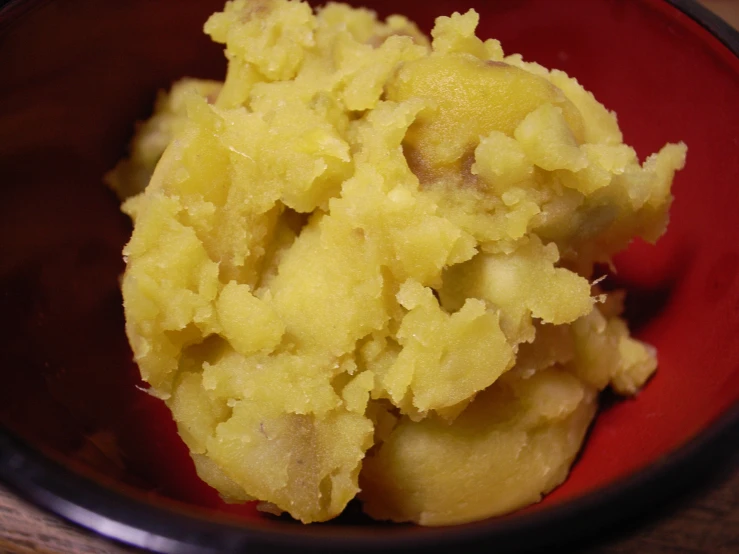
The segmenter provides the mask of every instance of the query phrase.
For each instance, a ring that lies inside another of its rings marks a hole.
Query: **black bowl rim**
[[[208,554],[222,552],[294,551],[410,551],[418,549],[437,551],[464,545],[471,547],[487,540],[499,553],[553,544],[594,533],[652,505],[674,489],[693,468],[739,447],[735,439],[739,433],[739,402],[735,402],[721,415],[686,442],[647,466],[610,484],[568,501],[522,514],[451,527],[429,528],[414,532],[406,526],[342,526],[339,534],[334,527],[318,525],[304,526],[265,521],[230,523],[221,519],[194,515],[195,511],[148,504],[81,475],[46,456],[9,430],[0,426],[0,481],[20,496],[42,508],[71,522],[123,543],[164,553]],[[739,33],[719,17],[693,0],[665,0],[704,28],[739,58]],[[29,4],[21,0],[10,0],[0,3],[0,16],[20,16]]]

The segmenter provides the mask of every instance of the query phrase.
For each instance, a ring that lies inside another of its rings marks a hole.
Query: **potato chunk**
[[[360,482],[365,509],[372,517],[397,521],[416,521],[424,525],[444,525],[467,522],[505,513],[535,502],[564,480],[592,418],[596,407],[594,390],[566,372],[550,369],[536,373],[531,379],[498,382],[475,398],[471,405],[451,424],[441,418],[429,418],[417,423],[404,418],[377,451],[365,460]]]

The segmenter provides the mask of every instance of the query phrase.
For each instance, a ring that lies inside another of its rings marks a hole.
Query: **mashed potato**
[[[231,502],[259,499],[268,511],[284,511],[306,523],[336,517],[357,494],[372,517],[440,526],[502,514],[537,501],[564,480],[595,412],[598,392],[608,386],[623,394],[635,394],[656,368],[655,352],[629,335],[615,297],[606,299],[592,284],[594,264],[607,262],[635,236],[655,241],[666,228],[673,173],[684,165],[686,146],[669,144],[640,164],[633,149],[624,144],[615,118],[572,78],[504,53],[497,41],[476,38],[477,13],[438,18],[430,40],[403,16],[378,21],[372,12],[332,3],[314,13],[306,3],[283,0],[234,0],[207,21],[204,31],[225,47],[229,68],[224,83],[184,80],[159,99],[154,117],[138,130],[131,156],[108,176],[134,222],[122,285],[128,335],[142,376],[168,405],[201,477]]]

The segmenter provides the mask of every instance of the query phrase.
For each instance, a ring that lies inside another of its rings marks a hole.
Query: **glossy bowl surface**
[[[619,281],[630,289],[628,314],[640,337],[658,347],[660,371],[636,399],[607,403],[569,480],[538,505],[506,517],[444,529],[370,523],[352,511],[336,523],[308,526],[258,516],[253,506],[229,507],[198,479],[165,407],[143,392],[124,333],[118,278],[123,268],[120,252],[131,226],[100,178],[123,154],[135,120],[148,116],[156,91],[182,76],[222,78],[226,64],[222,52],[199,31],[208,14],[221,7],[221,0],[99,2],[95,0],[9,1],[0,12],[0,343],[0,477],[24,495],[67,518],[118,539],[162,551],[197,552],[289,547],[383,550],[489,543],[501,549],[546,543],[587,532],[618,517],[648,495],[659,493],[719,441],[736,436],[739,398],[739,178],[739,35],[693,2],[653,0],[551,0],[464,1],[366,0],[382,16],[396,11],[413,17],[428,31],[435,17],[474,6],[481,15],[480,35],[499,38],[505,50],[570,73],[617,115],[626,139],[643,157],[670,141],[684,140],[689,146],[687,168],[676,177],[670,230],[655,248],[637,242],[617,260]]]

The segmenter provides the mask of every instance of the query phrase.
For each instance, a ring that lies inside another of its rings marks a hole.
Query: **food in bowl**
[[[568,75],[504,53],[499,42],[475,37],[476,12],[438,18],[430,40],[401,15],[379,22],[372,11],[332,3],[314,12],[306,3],[283,0],[234,1],[209,19],[204,30],[225,47],[229,64],[224,83],[187,79],[175,84],[134,138],[131,156],[107,176],[134,222],[122,284],[127,334],[143,378],[169,407],[201,477],[230,502],[259,501],[266,512],[286,512],[305,523],[332,519],[358,494],[368,515],[378,519],[444,526],[499,515],[536,502],[564,480],[596,413],[598,392],[609,386],[621,394],[635,394],[657,368],[656,352],[631,336],[621,315],[621,294],[600,291],[595,271],[637,236],[653,242],[666,230],[673,174],[685,164],[685,144],[669,144],[640,164],[633,149],[624,144],[615,117]]]

